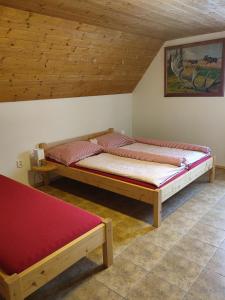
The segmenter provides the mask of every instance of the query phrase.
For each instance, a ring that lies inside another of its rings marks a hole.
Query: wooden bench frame
[[[112,223],[110,219],[104,219],[101,224],[74,240],[64,246],[35,264],[18,274],[8,275],[0,270],[0,294],[7,300],[21,300],[23,299],[54,278],[83,257],[85,257],[91,251],[102,245],[103,251],[103,262],[106,267],[109,267],[113,262],[112,235]]]
[[[152,189],[108,177],[87,171],[66,166],[58,163],[46,161],[46,163],[50,164],[55,167],[54,173],[66,177],[88,184],[107,190],[150,204],[153,206],[153,226],[159,227],[161,223],[161,211],[162,203],[181,190],[186,186],[207,172],[209,172],[209,181],[213,183],[215,175],[215,158],[211,157],[197,166],[161,188],[156,189]],[[113,132],[114,128],[110,128],[104,131],[90,134],[83,136],[47,144],[43,143],[39,144],[39,147],[45,150],[57,145],[78,140],[87,140],[91,138],[95,138],[101,135],[108,133]]]

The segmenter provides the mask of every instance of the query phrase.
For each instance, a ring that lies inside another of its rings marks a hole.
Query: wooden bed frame
[[[113,261],[112,238],[112,223],[110,219],[104,219],[101,224],[74,240],[25,270],[18,274],[8,275],[0,270],[0,294],[7,300],[22,300],[65,270],[83,257],[84,257],[91,251],[102,245],[103,251],[103,262],[106,267],[109,267]]]
[[[161,223],[161,211],[162,203],[199,177],[209,171],[209,181],[213,183],[215,175],[215,158],[211,157],[211,158],[192,169],[161,188],[156,189],[152,189],[137,185],[125,182],[120,180],[89,172],[89,171],[77,169],[53,162],[45,161],[45,163],[50,164],[55,167],[54,173],[66,177],[88,184],[107,190],[153,205],[153,227],[159,227]],[[108,130],[87,135],[75,138],[52,143],[47,144],[43,143],[39,144],[39,147],[45,150],[57,145],[77,140],[87,140],[108,133],[113,132],[114,128],[109,128]]]

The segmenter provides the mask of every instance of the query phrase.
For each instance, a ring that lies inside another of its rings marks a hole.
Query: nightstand
[[[43,179],[45,185],[48,185],[49,183],[49,176],[50,172],[52,172],[57,169],[57,166],[56,166],[52,164],[47,162],[45,165],[37,166],[32,166],[31,170],[35,172],[40,173]]]

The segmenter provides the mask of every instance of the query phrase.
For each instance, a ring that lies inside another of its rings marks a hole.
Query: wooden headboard
[[[97,132],[88,134],[83,136],[67,139],[59,141],[48,143],[41,143],[39,144],[39,148],[41,148],[45,150],[46,152],[46,150],[55,146],[67,143],[78,140],[84,140],[82,141],[88,140],[92,138],[95,138],[104,134],[110,133],[114,131],[114,129],[112,128],[110,128],[104,131]]]

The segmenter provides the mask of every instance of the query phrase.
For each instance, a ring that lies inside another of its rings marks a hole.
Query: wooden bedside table
[[[31,170],[35,172],[40,173],[43,179],[45,185],[48,185],[49,183],[49,173],[52,172],[58,168],[50,163],[46,163],[45,165],[37,166],[32,166]]]

